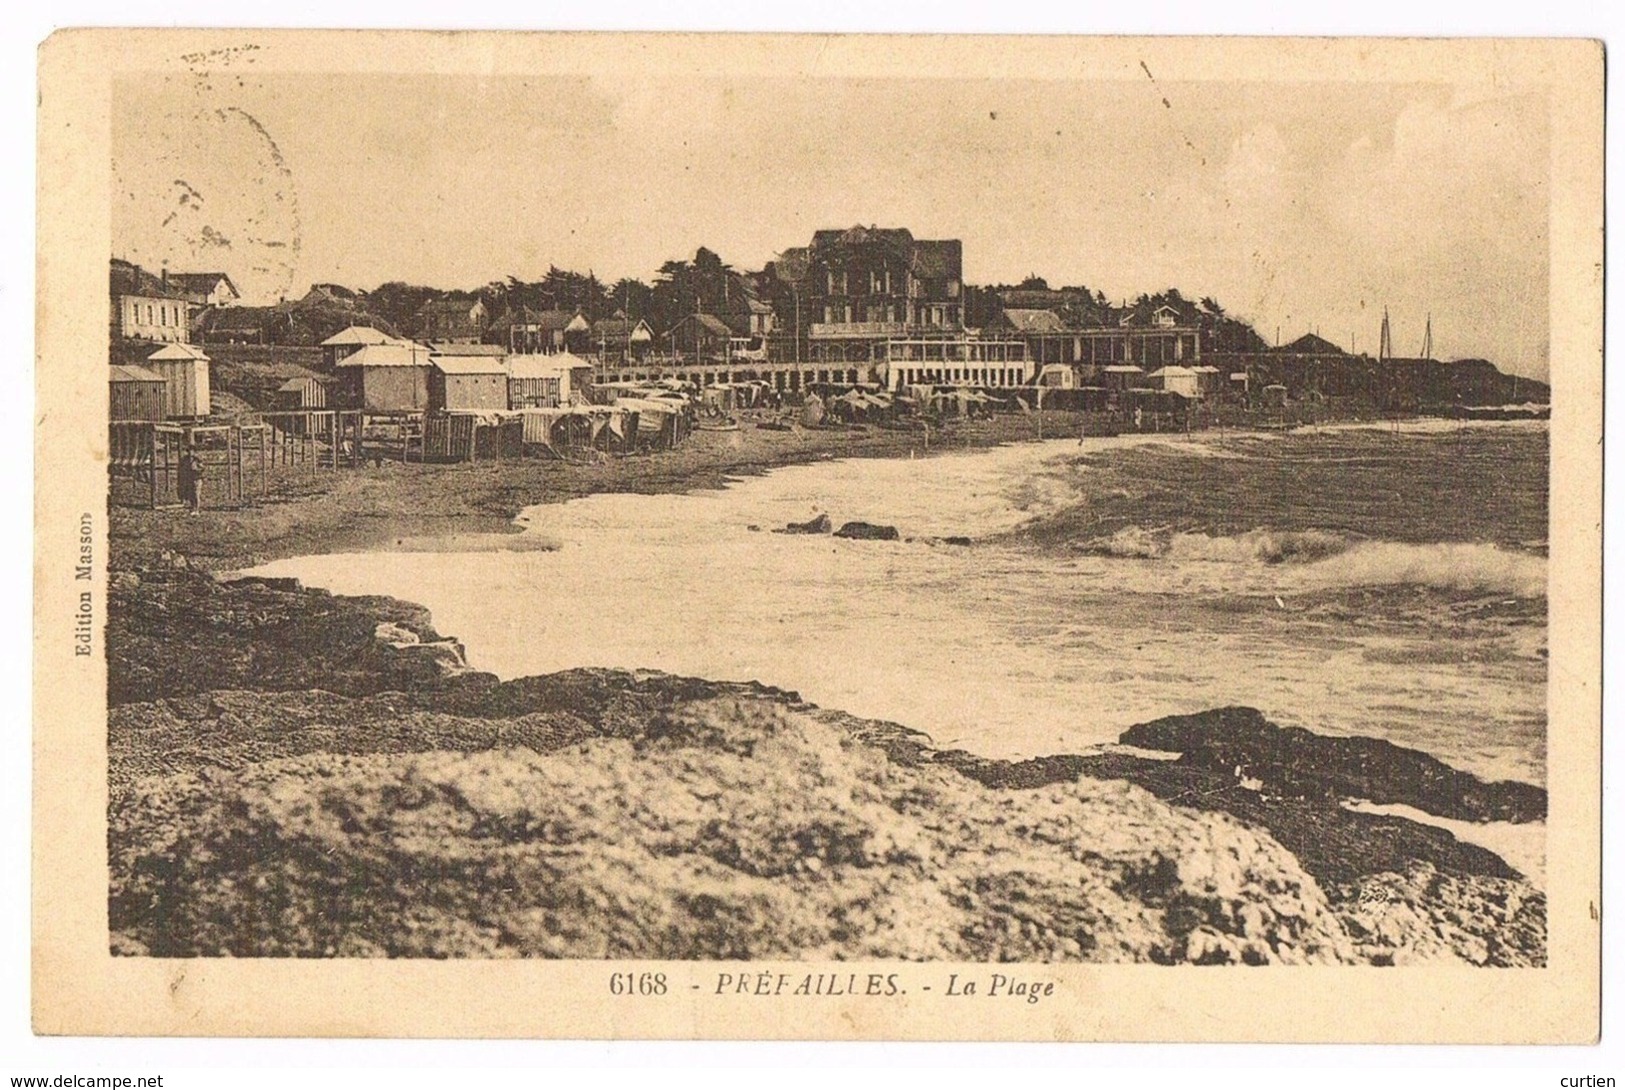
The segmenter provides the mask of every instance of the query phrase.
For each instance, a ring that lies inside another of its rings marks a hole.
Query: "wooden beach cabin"
[[[425,411],[429,405],[430,348],[413,342],[393,340],[387,343],[367,345],[339,360],[335,368],[340,381],[341,399],[345,407],[381,414]]]
[[[1188,398],[1197,398],[1199,391],[1198,374],[1190,368],[1178,365],[1166,365],[1155,370],[1146,376],[1153,388],[1179,394]]]
[[[509,408],[509,384],[505,349],[497,345],[459,344],[437,344],[431,346],[429,384],[429,409],[438,412],[505,410]]]
[[[110,421],[135,421],[157,423],[165,419],[165,379],[160,375],[144,367],[129,365],[112,365],[110,371]]]
[[[275,406],[279,411],[326,410],[329,403],[328,380],[313,374],[308,374],[290,378],[275,390]]]
[[[169,343],[148,356],[144,363],[145,367],[163,378],[165,385],[165,418],[191,418],[208,416],[211,410],[209,357],[193,344]]]
[[[1142,368],[1131,364],[1118,364],[1101,367],[1100,378],[1103,385],[1110,390],[1121,391],[1143,386],[1145,382],[1145,374]]]
[[[514,409],[537,408],[554,408],[568,403],[569,368],[558,363],[558,356],[527,354],[508,357],[508,407]]]
[[[541,355],[533,354],[508,356],[508,383],[509,407],[514,409],[555,407],[586,400],[593,373],[592,364],[568,352]]]
[[[399,340],[369,326],[350,326],[320,342],[320,346],[324,351],[326,361],[329,366],[336,366],[338,361],[367,346],[392,343]]]

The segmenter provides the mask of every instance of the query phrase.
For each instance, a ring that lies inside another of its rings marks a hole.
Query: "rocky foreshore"
[[[1523,784],[1487,783],[1404,747],[1279,728],[1251,709],[1224,709],[1133,727],[1121,741],[1137,749],[1008,762],[938,748],[921,732],[813,706],[782,689],[621,671],[575,670],[506,682],[468,667],[457,642],[437,634],[423,609],[388,599],[345,599],[279,580],[222,580],[175,563],[114,575],[109,599],[110,921],[115,952],[158,955],[932,958],[1141,962],[1544,965],[1545,896],[1498,856],[1429,825],[1344,808],[1347,798],[1405,803],[1477,821],[1541,818],[1545,792]]]

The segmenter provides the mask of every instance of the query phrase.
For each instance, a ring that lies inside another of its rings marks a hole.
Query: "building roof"
[[[961,280],[962,260],[962,241],[955,239],[943,240],[915,240],[912,251],[912,270],[917,277],[929,279]]]
[[[640,326],[646,338],[652,338],[652,333],[646,323],[642,319],[634,320],[622,317],[599,320],[591,325],[592,336],[619,339],[636,339]]]
[[[1064,330],[1064,324],[1054,311],[1043,309],[1006,308],[1003,312],[1004,319],[1014,330],[1024,333],[1056,333]]]
[[[382,367],[429,366],[429,347],[411,342],[391,341],[387,343],[366,345],[338,360],[336,366]]]
[[[733,337],[733,331],[725,322],[713,315],[701,313],[684,316],[673,328],[673,332],[688,322],[698,323],[701,328],[712,335],[722,337]]]
[[[390,343],[396,339],[370,326],[358,326],[352,325],[320,342],[321,347],[359,346]]]
[[[169,343],[148,355],[145,359],[160,361],[192,360],[207,362],[209,357],[193,344]]]
[[[330,377],[307,373],[301,376],[292,377],[277,387],[278,392],[301,392],[312,382],[325,387],[332,385],[333,381]]]
[[[451,356],[464,357],[501,357],[507,355],[507,350],[504,346],[495,344],[479,344],[436,342],[430,341],[429,346],[433,355],[437,357]]]
[[[558,330],[567,330],[572,322],[580,315],[580,310],[532,310],[528,307],[518,307],[517,314],[511,311],[504,325],[534,325],[546,334]]]
[[[1149,373],[1148,377],[1176,378],[1189,377],[1195,377],[1196,372],[1192,369],[1179,365],[1167,365]]]
[[[915,276],[924,279],[961,279],[962,261],[962,241],[957,239],[937,240],[917,240],[907,228],[882,228],[872,225],[866,227],[860,224],[847,229],[821,229],[814,232],[810,248],[786,250],[778,259],[780,266],[776,271],[781,280],[800,280],[806,277],[805,264],[812,252],[843,246],[878,244],[888,247],[904,262]]]
[[[241,295],[227,273],[221,272],[196,272],[194,273],[170,273],[169,279],[172,286],[177,285],[185,292],[206,293],[212,291],[223,279],[230,287],[234,295]]]
[[[1143,369],[1135,365],[1123,364],[1109,365],[1102,368],[1102,373],[1124,374],[1137,373],[1144,374]]]
[[[574,318],[578,315],[580,311],[553,309],[537,310],[521,305],[509,310],[500,323],[502,327],[507,328],[518,326],[534,326],[543,331],[559,331],[568,328]]]
[[[1186,300],[1180,299],[1153,304],[1149,301],[1137,302],[1124,309],[1119,316],[1119,325],[1128,326],[1148,326],[1153,324],[1153,317],[1164,311],[1171,311],[1175,316],[1176,324],[1182,326],[1194,326],[1200,323],[1201,314],[1195,305]]]
[[[153,383],[164,384],[166,379],[152,371],[136,365],[121,365],[116,364],[110,366],[110,383]]]
[[[591,367],[590,363],[570,353],[566,352],[550,355],[527,354],[508,356],[508,374],[511,379],[557,378],[575,368]]]
[[[432,367],[444,374],[453,375],[482,375],[499,374],[506,375],[508,372],[505,360],[497,357],[479,355],[471,356],[450,355],[446,356],[438,355],[431,358]]]
[[[860,245],[873,242],[880,242],[893,246],[900,254],[907,255],[913,246],[914,238],[907,228],[880,228],[873,225],[866,227],[859,224],[849,228],[835,228],[815,230],[812,241],[811,249],[820,249],[838,245]]]
[[[133,263],[115,257],[110,262],[110,293],[114,296],[138,296],[150,298],[183,299],[184,295],[177,287],[166,285],[163,280]]]

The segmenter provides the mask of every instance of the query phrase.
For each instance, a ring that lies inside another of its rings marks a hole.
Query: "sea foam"
[[[1415,544],[1386,541],[1364,541],[1321,530],[1289,531],[1254,530],[1235,535],[1213,535],[1127,527],[1085,546],[1088,553],[1113,558],[1197,562],[1301,566],[1301,574],[1319,587],[1414,585],[1461,592],[1500,593],[1526,598],[1542,597],[1546,594],[1547,563],[1544,557],[1504,549],[1488,543],[1441,543]]]

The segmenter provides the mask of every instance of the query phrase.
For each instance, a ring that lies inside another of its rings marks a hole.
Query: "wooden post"
[[[149,478],[149,507],[155,509],[157,505],[158,490],[157,489],[159,438],[157,428],[153,427],[149,433],[150,457],[148,464]]]

